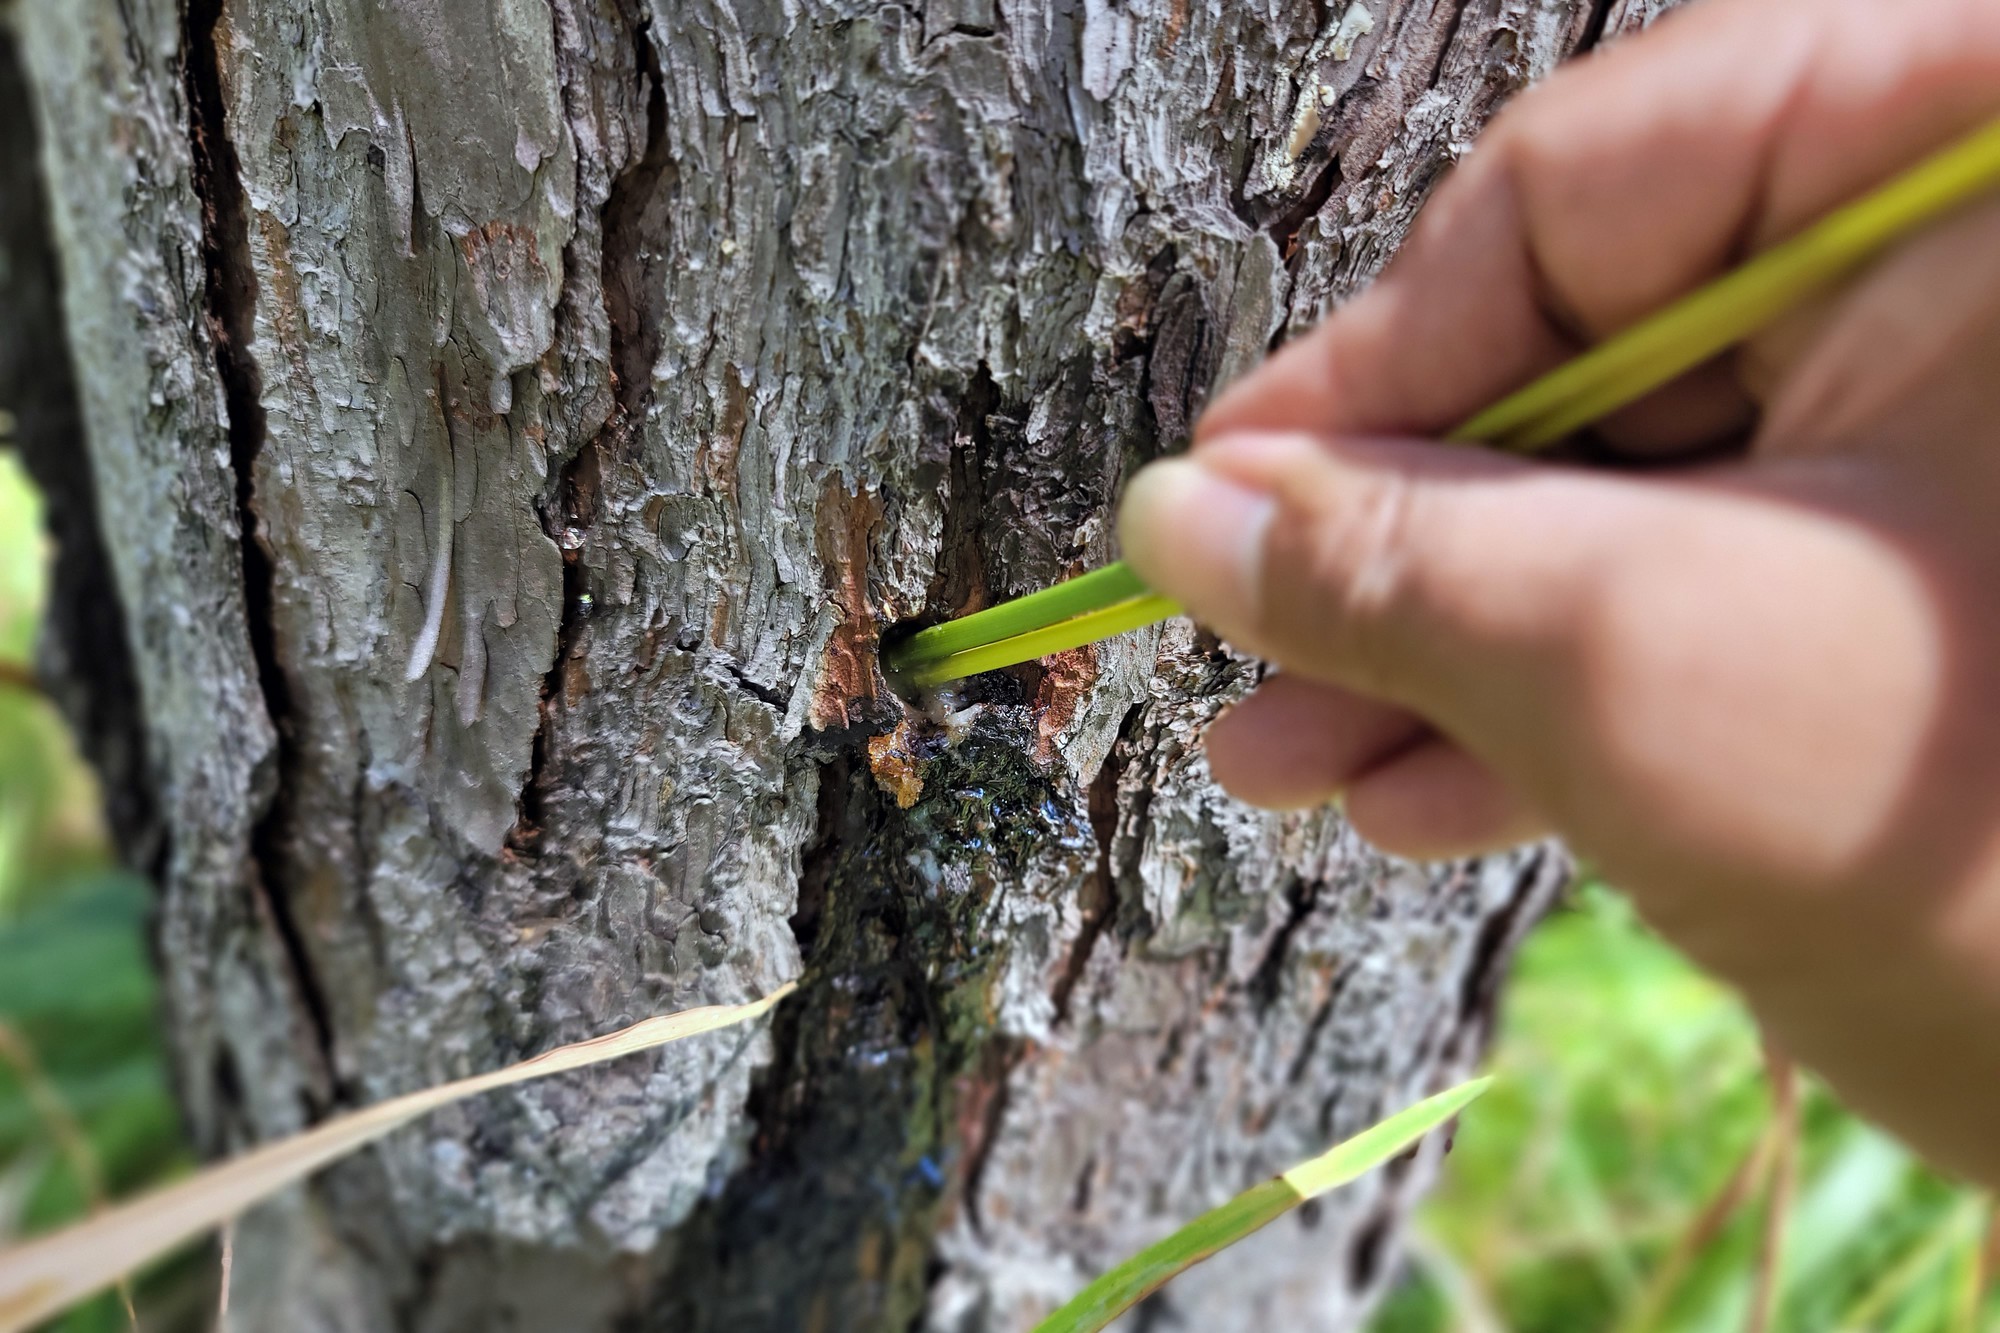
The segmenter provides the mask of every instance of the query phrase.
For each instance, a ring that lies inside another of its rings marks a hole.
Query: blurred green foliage
[[[1662,1266],[1772,1123],[1773,1100],[1755,1025],[1731,991],[1704,977],[1641,924],[1627,901],[1601,886],[1588,886],[1539,928],[1526,945],[1506,1000],[1494,1061],[1495,1089],[1464,1118],[1441,1187],[1421,1211],[1407,1278],[1374,1322],[1374,1333],[1615,1330],[1733,1330],[1747,1327],[1758,1269],[1765,1194],[1759,1189],[1693,1254],[1670,1289],[1658,1289]],[[1781,1234],[1773,1328],[1805,1332],[2000,1329],[2000,1303],[1986,1302],[1983,1323],[1975,1314],[1987,1202],[1935,1176],[1886,1136],[1859,1122],[1809,1079],[1803,1081],[1796,1145],[1797,1183]]]
[[[41,608],[46,558],[36,497],[12,456],[0,451],[0,669],[0,875],[0,1242],[84,1216],[95,1201],[129,1193],[178,1168],[187,1159],[160,1052],[154,973],[145,942],[151,892],[142,880],[113,866],[99,823],[95,790],[53,709],[29,683],[33,639]],[[122,1300],[110,1293],[72,1312],[54,1326],[64,1333],[93,1333],[130,1327]],[[191,1287],[184,1264],[147,1286],[149,1312],[186,1306]]]
[[[1756,1193],[1691,1258],[1670,1290],[1657,1290],[1662,1264],[1771,1124],[1772,1100],[1754,1025],[1738,1002],[1646,931],[1619,896],[1594,885],[1580,892],[1529,940],[1507,999],[1493,1068],[1500,1081],[1464,1119],[1442,1186],[1420,1214],[1406,1279],[1374,1322],[1373,1333],[1743,1329],[1758,1274],[1762,1196]],[[91,784],[47,702],[18,679],[0,678],[0,1242],[85,1214],[95,1187],[114,1198],[184,1168],[187,1162],[159,1050],[154,973],[145,944],[149,889],[110,862]],[[1801,1107],[1796,1195],[1783,1236],[1773,1328],[1798,1331],[2000,1329],[1999,1305],[1974,1318],[1986,1200],[1939,1179],[1808,1082]],[[9,454],[0,450],[0,668],[25,673],[41,608],[45,554],[35,496]],[[206,1319],[198,1314],[212,1256],[197,1256],[141,1288],[147,1328]],[[119,1298],[107,1294],[59,1322],[61,1333],[96,1333],[128,1327]],[[9,1052],[9,1038],[27,1052],[32,1078]]]
[[[60,726],[45,702],[17,679],[0,680],[0,912],[4,912],[29,884],[54,878],[65,823],[74,823],[80,808],[87,818],[92,802],[79,796],[64,763],[67,756]],[[44,553],[39,505],[11,455],[0,454],[0,664],[27,671],[42,598]]]

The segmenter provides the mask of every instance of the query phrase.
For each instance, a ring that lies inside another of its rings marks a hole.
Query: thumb
[[[1118,523],[1125,558],[1145,580],[1233,642],[1300,674],[1415,709],[1438,722],[1464,710],[1470,696],[1498,696],[1496,673],[1504,675],[1513,707],[1551,684],[1558,653],[1602,581],[1605,547],[1629,537],[1629,513],[1614,525],[1602,516],[1630,485],[1457,446],[1397,441],[1330,440],[1292,433],[1230,436],[1140,471],[1127,488]]]
[[[1854,674],[1870,605],[1879,623],[1910,602],[1893,559],[1832,501],[1814,498],[1815,479],[1741,467],[1663,477],[1555,467],[1459,446],[1277,434],[1230,436],[1139,472],[1127,489],[1119,524],[1124,553],[1139,575],[1231,641],[1298,674],[1409,709],[1526,791],[1545,816],[1567,823],[1581,785],[1635,792],[1682,766],[1699,735],[1713,756],[1733,749],[1745,715],[1786,723],[1809,740],[1825,723],[1824,699],[1798,682],[1834,683]],[[1770,746],[1741,757],[1748,778]]]

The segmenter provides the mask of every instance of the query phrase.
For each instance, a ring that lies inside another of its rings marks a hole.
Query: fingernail
[[[1239,620],[1256,602],[1266,533],[1277,509],[1274,498],[1213,471],[1190,458],[1158,461],[1137,473],[1127,485],[1120,510],[1118,527],[1123,556],[1154,589],[1181,602],[1199,619],[1221,628]]]

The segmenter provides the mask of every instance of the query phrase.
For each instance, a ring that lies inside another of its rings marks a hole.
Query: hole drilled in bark
[[[889,670],[887,664],[895,648],[924,629],[943,622],[944,617],[925,616],[898,622],[882,631],[879,641],[883,675],[893,693],[907,704],[926,713],[935,712],[940,701],[955,709],[981,703],[1014,705],[1030,703],[1038,694],[1045,672],[1039,662],[1022,663],[935,686],[916,686]]]
[[[921,708],[926,691],[913,685],[889,667],[894,650],[923,629],[938,622],[936,618],[918,618],[899,622],[884,629],[878,639],[878,649],[882,675],[895,695],[906,703]]]

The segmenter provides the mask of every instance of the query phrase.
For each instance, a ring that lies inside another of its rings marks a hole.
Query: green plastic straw
[[[1522,452],[1539,450],[1644,397],[1728,349],[1812,295],[1852,274],[1899,239],[2000,185],[2000,120],[1995,121],[1736,270],[1516,392],[1447,435],[1447,439]],[[884,655],[889,673],[921,687],[1045,656],[1180,613],[1178,605],[1155,595],[1121,561],[1051,588],[920,632]]]
[[[1240,1194],[1106,1272],[1036,1327],[1036,1333],[1091,1333],[1102,1328],[1178,1274],[1245,1237],[1308,1200],[1355,1179],[1391,1159],[1452,1118],[1487,1090],[1493,1080],[1483,1077],[1442,1092],[1400,1112],[1321,1155]]]

